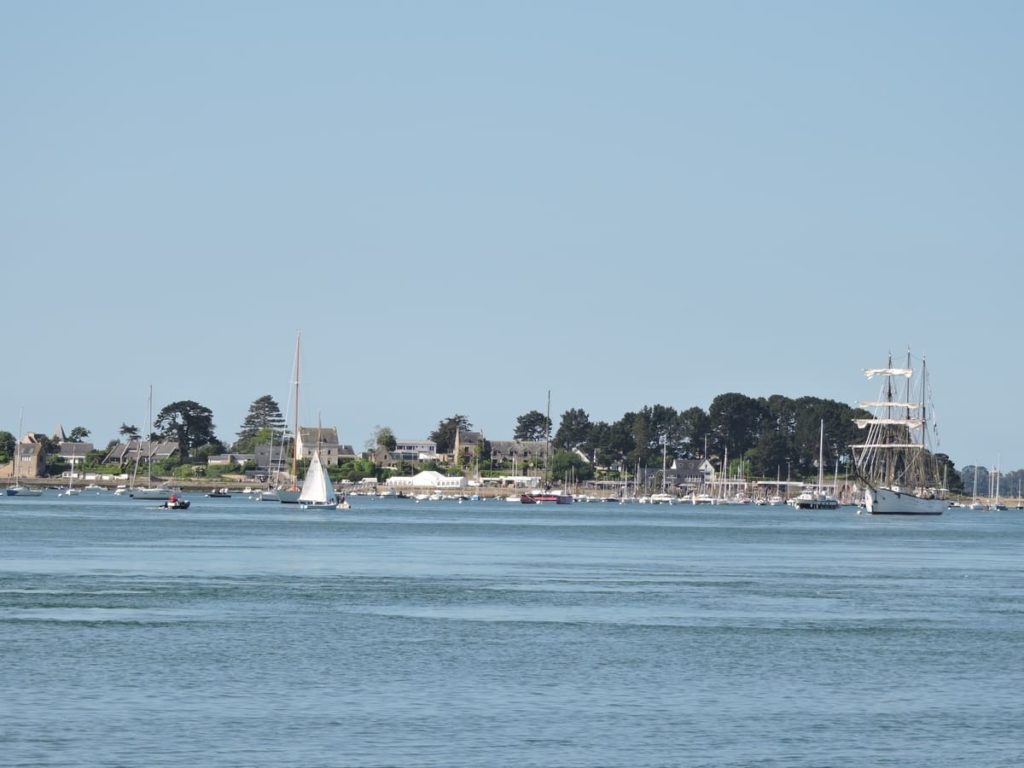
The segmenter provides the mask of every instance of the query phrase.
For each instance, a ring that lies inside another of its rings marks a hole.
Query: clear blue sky
[[[338,425],[343,439],[360,449],[378,424],[403,437],[423,437],[448,415],[464,414],[491,439],[510,438],[518,415],[544,406],[550,388],[554,416],[574,406],[608,422],[648,404],[707,408],[717,393],[816,395],[851,403],[874,394],[860,372],[909,347],[929,359],[943,449],[959,465],[1024,467],[1020,429],[1022,233],[1024,8],[1020,3],[342,2],[39,2],[0,5],[0,275],[5,323],[0,428],[15,432],[22,407],[27,430],[85,425],[102,445],[123,421],[143,425],[149,384],[157,407],[183,398],[211,407],[220,437],[230,442],[253,399],[269,392],[286,407],[296,331],[304,335],[302,422]]]

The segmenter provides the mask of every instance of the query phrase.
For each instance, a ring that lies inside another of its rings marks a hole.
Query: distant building
[[[179,452],[179,444],[175,441],[155,441],[133,439],[125,443],[117,443],[109,450],[103,461],[104,464],[119,464],[123,466],[135,462],[137,457],[140,462],[165,460],[172,457]]]
[[[92,443],[80,442],[61,442],[59,445],[59,454],[61,458],[71,466],[71,468],[75,468],[86,460],[87,454],[93,451],[94,447]]]
[[[314,452],[319,449],[321,462],[327,466],[335,466],[343,462],[353,460],[356,456],[352,446],[339,444],[337,428],[332,427],[301,427],[298,431],[298,458],[310,460]]]
[[[254,447],[254,460],[258,469],[263,470],[273,469],[273,471],[280,471],[288,467],[291,460],[291,452],[286,446],[279,444],[272,445],[268,442]],[[271,467],[271,448],[273,451],[273,467]]]
[[[510,441],[491,441],[491,458],[494,463],[502,463],[511,462],[514,458],[518,463],[528,459],[540,461],[545,458],[548,445],[547,441],[531,441],[514,440]]]
[[[715,467],[706,459],[687,459],[675,458],[667,474],[669,481],[680,487],[687,487],[694,488],[712,483],[715,477]]]
[[[227,466],[233,464],[242,465],[249,461],[255,461],[255,454],[242,454],[226,453],[228,454],[212,455],[207,458],[208,465],[215,466]]]
[[[466,431],[457,430],[452,454],[454,462],[463,464],[471,461],[476,453],[478,447],[482,446],[484,439],[482,432]]]
[[[41,437],[35,433],[30,432],[25,434],[15,446],[14,455],[11,462],[4,466],[0,474],[5,477],[35,478],[44,476],[46,455]]]
[[[428,461],[437,459],[437,447],[436,442],[429,440],[404,440],[396,440],[396,445],[394,450],[390,452],[390,458],[396,461]]]

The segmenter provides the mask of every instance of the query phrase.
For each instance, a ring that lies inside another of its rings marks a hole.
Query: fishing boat
[[[867,431],[864,442],[852,446],[856,474],[865,486],[863,506],[872,515],[940,515],[951,505],[942,486],[938,463],[930,448],[928,388],[927,367],[922,359],[919,371],[914,371],[909,350],[905,367],[894,367],[891,354],[886,367],[864,370],[868,379],[882,378],[881,393],[876,400],[858,402],[857,406],[871,413],[869,418],[853,419],[858,427]]]
[[[179,497],[175,494],[171,494],[167,500],[159,507],[160,509],[179,510],[187,510],[190,506],[190,501]]]

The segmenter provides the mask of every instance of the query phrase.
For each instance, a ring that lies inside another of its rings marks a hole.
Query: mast
[[[545,464],[544,481],[548,482],[548,473],[550,470],[550,439],[551,427],[550,412],[551,392],[549,388],[547,395],[547,400],[546,421],[545,426],[546,430],[545,449]]]
[[[667,444],[667,435],[661,435],[660,440],[663,451],[662,483],[662,488],[661,490],[662,494],[666,493],[666,474]]]
[[[294,405],[293,418],[293,425],[294,429],[293,440],[293,451],[291,467],[291,473],[293,488],[297,483],[297,465],[299,445],[299,382],[300,360],[300,347],[301,333],[297,334],[294,363],[293,390]]]
[[[14,485],[16,486],[20,484],[20,447],[22,439],[23,421],[23,406],[19,413],[19,420],[18,433],[15,445],[14,466]]]
[[[153,433],[152,410],[152,383],[149,387],[148,406],[148,426],[150,430],[147,441],[148,446],[147,455],[147,487],[152,487],[152,457],[153,453],[152,438]]]
[[[820,424],[819,453],[819,461],[818,494],[823,494],[823,436],[824,422],[822,417]]]

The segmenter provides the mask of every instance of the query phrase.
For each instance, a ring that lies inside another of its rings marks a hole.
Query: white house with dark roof
[[[87,454],[93,451],[94,447],[92,443],[82,442],[61,442],[59,445],[59,456],[73,468],[77,467],[85,461]]]

